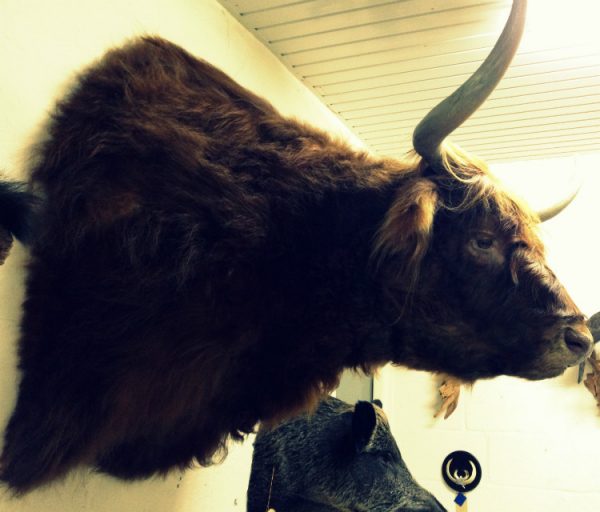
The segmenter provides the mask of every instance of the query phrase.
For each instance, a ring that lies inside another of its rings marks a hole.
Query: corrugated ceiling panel
[[[403,155],[411,146],[412,129],[427,111],[456,88],[478,67],[493,45],[504,23],[512,1],[506,0],[222,0],[223,5],[260,39],[374,151],[395,156]],[[491,161],[553,156],[600,150],[600,45],[560,45],[550,42],[545,45],[521,50],[500,86],[481,109],[451,136],[453,140]]]

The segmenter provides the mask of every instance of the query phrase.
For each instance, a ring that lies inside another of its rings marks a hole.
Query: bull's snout
[[[565,328],[564,337],[564,342],[569,351],[578,357],[582,358],[590,354],[593,346],[593,339],[591,334],[587,327],[583,327],[580,329],[576,329],[572,327]]]

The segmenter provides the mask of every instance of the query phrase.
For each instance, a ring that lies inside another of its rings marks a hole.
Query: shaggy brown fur
[[[23,376],[0,463],[0,475],[15,491],[24,491],[61,476],[75,465],[86,464],[121,478],[140,478],[197,462],[208,463],[229,439],[251,431],[259,420],[272,421],[309,406],[323,393],[334,388],[343,367],[371,369],[390,361],[415,368],[444,372],[468,380],[503,374],[540,378],[556,375],[581,360],[589,345],[582,315],[544,263],[533,215],[502,191],[483,168],[456,151],[447,154],[448,173],[434,173],[414,155],[405,161],[379,159],[357,151],[314,128],[279,115],[269,103],[242,88],[217,69],[163,39],[146,38],[112,51],[82,75],[73,93],[59,104],[31,182],[44,199],[36,226],[19,351]]]

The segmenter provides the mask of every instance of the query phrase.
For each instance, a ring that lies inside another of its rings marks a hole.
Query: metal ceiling
[[[222,4],[253,33],[373,151],[392,156],[402,156],[411,146],[412,130],[419,120],[439,101],[448,95],[478,67],[494,44],[508,15],[511,0],[221,0]],[[562,156],[600,151],[600,46],[583,41],[562,42],[556,37],[547,38],[546,42],[526,44],[529,19],[524,41],[510,69],[498,88],[479,111],[450,137],[453,141],[491,162]],[[537,17],[570,2],[543,0],[545,11],[537,11]]]

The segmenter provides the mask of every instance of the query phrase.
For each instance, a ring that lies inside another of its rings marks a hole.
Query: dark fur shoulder
[[[388,336],[370,278],[364,272],[369,260],[370,243],[390,195],[391,172],[379,160],[357,153],[318,130],[280,116],[270,104],[236,84],[222,72],[165,40],[146,38],[112,51],[82,75],[76,88],[58,106],[31,180],[45,195],[39,232],[33,244],[20,352],[23,374],[18,404],[7,431],[1,474],[14,487],[23,490],[39,480],[56,477],[74,464],[88,463],[117,476],[135,478],[191,464],[195,460],[208,464],[230,436],[237,438],[253,429],[258,420],[272,421],[305,407],[334,386],[344,365],[368,365],[361,348],[366,335],[384,351]],[[25,435],[30,456],[19,452]],[[42,429],[33,418],[48,418]]]

